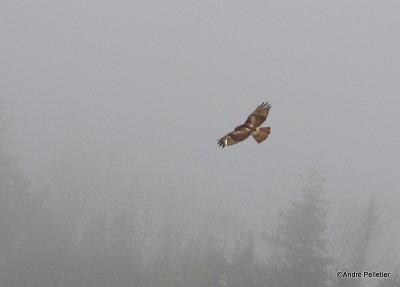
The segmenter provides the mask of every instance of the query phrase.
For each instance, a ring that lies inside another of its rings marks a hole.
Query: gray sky
[[[29,176],[37,180],[46,177],[58,159],[64,157],[78,158],[88,153],[95,157],[102,175],[118,174],[145,182],[150,186],[178,185],[189,186],[213,201],[229,200],[233,209],[243,210],[268,209],[291,198],[301,182],[298,177],[313,167],[319,168],[327,179],[326,188],[330,198],[334,200],[360,199],[375,194],[383,197],[389,202],[399,202],[399,156],[400,136],[398,132],[400,97],[400,1],[394,1],[207,1],[6,1],[0,1],[0,92],[12,120],[10,132],[21,160],[21,166]],[[269,101],[272,106],[266,125],[273,130],[267,141],[258,145],[252,139],[221,151],[216,140],[244,121],[250,112],[263,101]]]

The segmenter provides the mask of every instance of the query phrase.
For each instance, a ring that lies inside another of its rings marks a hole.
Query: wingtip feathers
[[[259,109],[265,108],[269,108],[272,106],[267,102],[262,102],[262,104],[261,104],[256,108]]]

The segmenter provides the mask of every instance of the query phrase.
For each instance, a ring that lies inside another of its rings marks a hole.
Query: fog
[[[169,286],[368,286],[400,286],[399,270],[400,266],[399,156],[400,136],[398,132],[400,97],[400,3],[396,1],[204,1],[6,1],[0,1],[0,187],[0,286],[137,286],[146,287]],[[221,150],[216,141],[243,122],[258,105],[267,100],[272,106],[264,126],[271,126],[271,135],[259,145],[251,138]],[[361,278],[338,278],[338,272],[362,272]],[[369,278],[364,272],[390,272],[389,278]]]

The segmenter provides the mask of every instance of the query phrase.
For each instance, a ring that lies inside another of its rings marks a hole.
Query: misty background
[[[399,286],[400,249],[397,245],[400,238],[399,154],[400,136],[398,132],[400,97],[400,3],[396,1],[170,1],[6,1],[0,1],[0,95],[1,99],[0,162],[1,203],[0,230],[0,286],[296,286],[376,286]],[[258,105],[266,101],[273,105],[264,126],[272,126],[269,138],[259,146],[252,138],[223,150],[217,146],[217,140],[243,122]],[[392,272],[391,279],[336,279],[336,272],[361,270]],[[303,239],[294,226],[310,235],[311,257],[305,253],[300,261],[289,256],[289,250]],[[315,262],[318,272],[307,270]]]

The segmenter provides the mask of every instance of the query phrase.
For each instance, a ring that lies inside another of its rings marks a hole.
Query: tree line
[[[239,232],[237,238],[227,238],[213,232],[203,232],[183,235],[184,231],[166,222],[158,234],[152,239],[138,224],[134,206],[129,206],[113,214],[101,211],[88,215],[84,224],[78,224],[70,215],[60,212],[49,204],[50,190],[31,192],[29,184],[17,166],[16,160],[9,154],[6,131],[7,123],[2,116],[0,131],[0,286],[11,287],[81,286],[182,287],[226,286],[235,287],[279,287],[313,287],[336,286],[347,287],[368,286],[371,282],[364,279],[338,279],[335,273],[340,270],[358,271],[368,269],[373,241],[378,231],[377,225],[379,218],[376,202],[372,197],[355,227],[345,234],[349,239],[344,245],[334,247],[335,252],[330,252],[331,246],[327,233],[327,215],[329,203],[324,199],[323,181],[314,170],[305,179],[304,187],[300,188],[301,197],[279,213],[279,222],[276,230],[264,230],[262,237],[253,231]],[[391,277],[377,281],[373,286],[382,287],[400,286],[400,280],[395,267]],[[266,256],[258,256],[261,243],[269,248]]]

